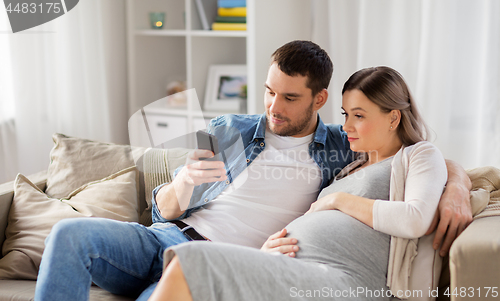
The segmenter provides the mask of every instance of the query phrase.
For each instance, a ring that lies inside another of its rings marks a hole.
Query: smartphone
[[[214,153],[214,157],[208,158],[200,158],[200,160],[220,161],[219,157],[219,153],[218,142],[217,137],[202,130],[198,130],[196,134],[197,140],[197,149],[203,149],[210,150]]]

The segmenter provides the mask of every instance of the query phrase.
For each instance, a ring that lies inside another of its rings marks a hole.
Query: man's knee
[[[52,241],[68,241],[74,237],[78,237],[80,239],[84,239],[86,235],[85,234],[92,230],[88,226],[90,219],[86,218],[67,218],[69,219],[64,219],[58,222],[53,226],[51,231],[46,240],[46,244]]]

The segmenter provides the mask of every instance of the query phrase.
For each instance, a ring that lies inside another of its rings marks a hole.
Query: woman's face
[[[391,116],[394,117],[394,114],[382,112],[380,107],[367,98],[361,90],[351,90],[344,92],[342,102],[343,115],[345,115],[345,122],[343,128],[347,134],[350,143],[350,147],[353,151],[360,152],[370,152],[384,156],[387,148],[394,136],[395,129],[391,129]]]

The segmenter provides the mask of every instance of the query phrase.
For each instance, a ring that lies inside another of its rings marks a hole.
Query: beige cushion
[[[45,194],[23,175],[18,175],[14,184],[14,198],[9,214],[5,240],[2,252],[4,256],[0,261],[0,279],[36,279],[44,246],[44,241],[55,223],[65,218],[90,217],[102,217],[125,221],[138,221],[138,200],[136,186],[137,172],[135,167],[129,167],[110,176],[84,185],[73,192],[64,199],[51,198]]]
[[[140,222],[145,225],[150,225],[152,220],[152,206],[151,202],[153,189],[161,184],[171,182],[173,178],[173,174],[177,167],[185,164],[188,153],[191,149],[177,148],[173,148],[171,149],[148,149],[143,156],[143,165],[142,163],[144,177],[145,189],[150,194],[146,196],[146,199],[148,206],[143,212],[140,218]]]
[[[128,145],[119,145],[88,140],[79,138],[69,137],[62,134],[53,134],[54,146],[50,154],[50,164],[48,169],[46,194],[52,197],[61,198],[68,196],[70,193],[87,183],[98,180],[124,169],[135,165],[132,153],[132,148]]]
[[[156,187],[164,183],[171,182],[175,171],[178,167],[185,164],[189,150],[191,149],[177,148],[171,149],[150,149],[143,155],[143,166],[146,190],[151,191]]]

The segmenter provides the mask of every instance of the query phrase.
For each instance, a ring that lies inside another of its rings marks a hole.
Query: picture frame
[[[211,65],[209,68],[206,87],[204,103],[204,110],[209,111],[240,112],[240,103],[246,99],[247,71],[246,65]]]

